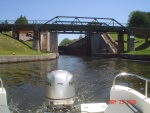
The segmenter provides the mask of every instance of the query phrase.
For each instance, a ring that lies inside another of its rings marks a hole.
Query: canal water
[[[46,61],[32,62],[20,63],[4,64],[0,64],[0,76],[3,80],[4,86],[6,88],[8,100],[8,103],[10,107],[14,108],[21,113],[41,113],[46,110],[45,99],[45,84],[44,82],[47,74],[53,70],[61,69],[62,70],[66,70],[73,74],[75,79],[76,89],[76,94],[80,99],[80,103],[99,102],[104,102],[108,103],[109,99],[110,91],[112,84],[113,79],[117,73],[122,72],[130,72],[135,74],[144,75],[148,76],[150,78],[149,73],[150,75],[150,62],[142,61],[125,60],[117,59],[108,59],[94,58],[90,58],[70,56],[64,56],[60,56],[57,60]],[[116,83],[131,87],[143,93],[144,95],[144,90],[145,82],[141,80],[132,77],[128,78],[119,78]],[[150,91],[149,94],[150,97]]]

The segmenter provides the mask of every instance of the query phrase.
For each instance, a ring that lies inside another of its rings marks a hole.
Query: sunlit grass
[[[45,53],[43,53],[34,51],[33,49],[32,51],[32,44],[31,40],[30,42],[22,42],[12,38],[9,36],[9,33],[5,34],[4,36],[4,34],[0,34],[0,55],[40,55]]]
[[[127,54],[136,54],[140,55],[138,54],[145,55],[143,54],[148,55],[150,55],[150,41],[146,43],[145,44],[145,39],[144,38],[135,36],[134,40],[135,38],[134,42],[135,46],[135,51],[127,52],[126,52],[127,50],[127,35],[124,35],[124,50]],[[111,34],[110,32],[110,35],[115,42],[116,40],[117,45],[118,44],[117,40],[118,42],[118,34]]]

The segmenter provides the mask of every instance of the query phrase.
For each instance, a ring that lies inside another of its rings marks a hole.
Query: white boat
[[[150,79],[148,79],[138,75],[129,73],[119,73],[121,74],[117,74],[113,81],[113,85],[110,92],[110,101],[112,101],[112,103],[110,102],[104,112],[105,113],[150,113],[150,98],[148,98],[148,82],[150,82]],[[140,79],[145,80],[145,95],[142,94],[135,90],[131,88],[119,85],[115,85],[115,81],[117,77],[119,77],[120,76],[134,76]]]
[[[10,113],[9,106],[8,108],[7,101],[6,92],[4,86],[3,88],[3,83],[1,77],[0,80],[1,84],[0,91],[0,113]]]
[[[75,97],[75,93],[73,75],[66,71],[61,70],[57,70],[50,73],[47,77],[46,85],[47,87],[46,95],[47,109],[49,110],[43,113],[55,113],[57,109],[61,111],[61,113],[63,112],[78,113],[150,113],[150,98],[148,98],[148,82],[150,82],[150,79],[149,79],[139,76],[135,74],[127,73],[121,73],[116,75],[113,81],[113,83],[112,87],[110,91],[110,100],[108,104],[106,103],[85,103],[80,105],[80,111],[76,112],[74,110]],[[145,80],[145,95],[142,94],[135,90],[131,88],[119,85],[116,85],[115,82],[116,78],[120,76],[134,76],[139,78],[143,80]],[[4,87],[3,89],[3,84],[1,79],[0,78],[1,83],[0,94],[0,113],[10,113],[7,103],[6,92]]]

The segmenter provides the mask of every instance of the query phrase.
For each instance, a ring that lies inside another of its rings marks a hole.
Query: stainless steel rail
[[[146,81],[145,86],[145,96],[147,99],[148,93],[148,82],[150,82],[150,79],[145,78],[141,76],[135,74],[122,72],[122,73],[117,74],[113,80],[113,89],[115,89],[115,81],[117,77],[124,76],[134,76],[138,78]]]
[[[1,78],[0,77],[0,81],[2,90],[3,92],[3,82]]]

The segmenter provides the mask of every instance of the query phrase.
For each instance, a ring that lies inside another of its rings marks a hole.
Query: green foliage
[[[146,13],[147,12],[137,11],[132,11],[129,16],[127,26],[132,27],[150,27],[150,12]]]
[[[78,41],[78,39],[74,39],[70,41],[72,42],[70,43],[73,43],[77,41]]]
[[[83,38],[83,36],[81,34],[79,37],[79,40]]]
[[[66,46],[72,43],[77,41],[77,39],[70,40],[67,38],[63,39],[60,43],[59,46]]]
[[[60,43],[59,46],[66,46],[72,42],[67,38],[63,39]]]
[[[16,19],[15,24],[19,25],[23,25],[28,24],[28,19],[27,21],[26,17],[21,15],[19,19],[18,17],[17,20]]]
[[[5,22],[0,23],[2,24],[8,24],[8,21],[6,19]]]
[[[147,12],[147,15],[150,21],[150,12]]]

